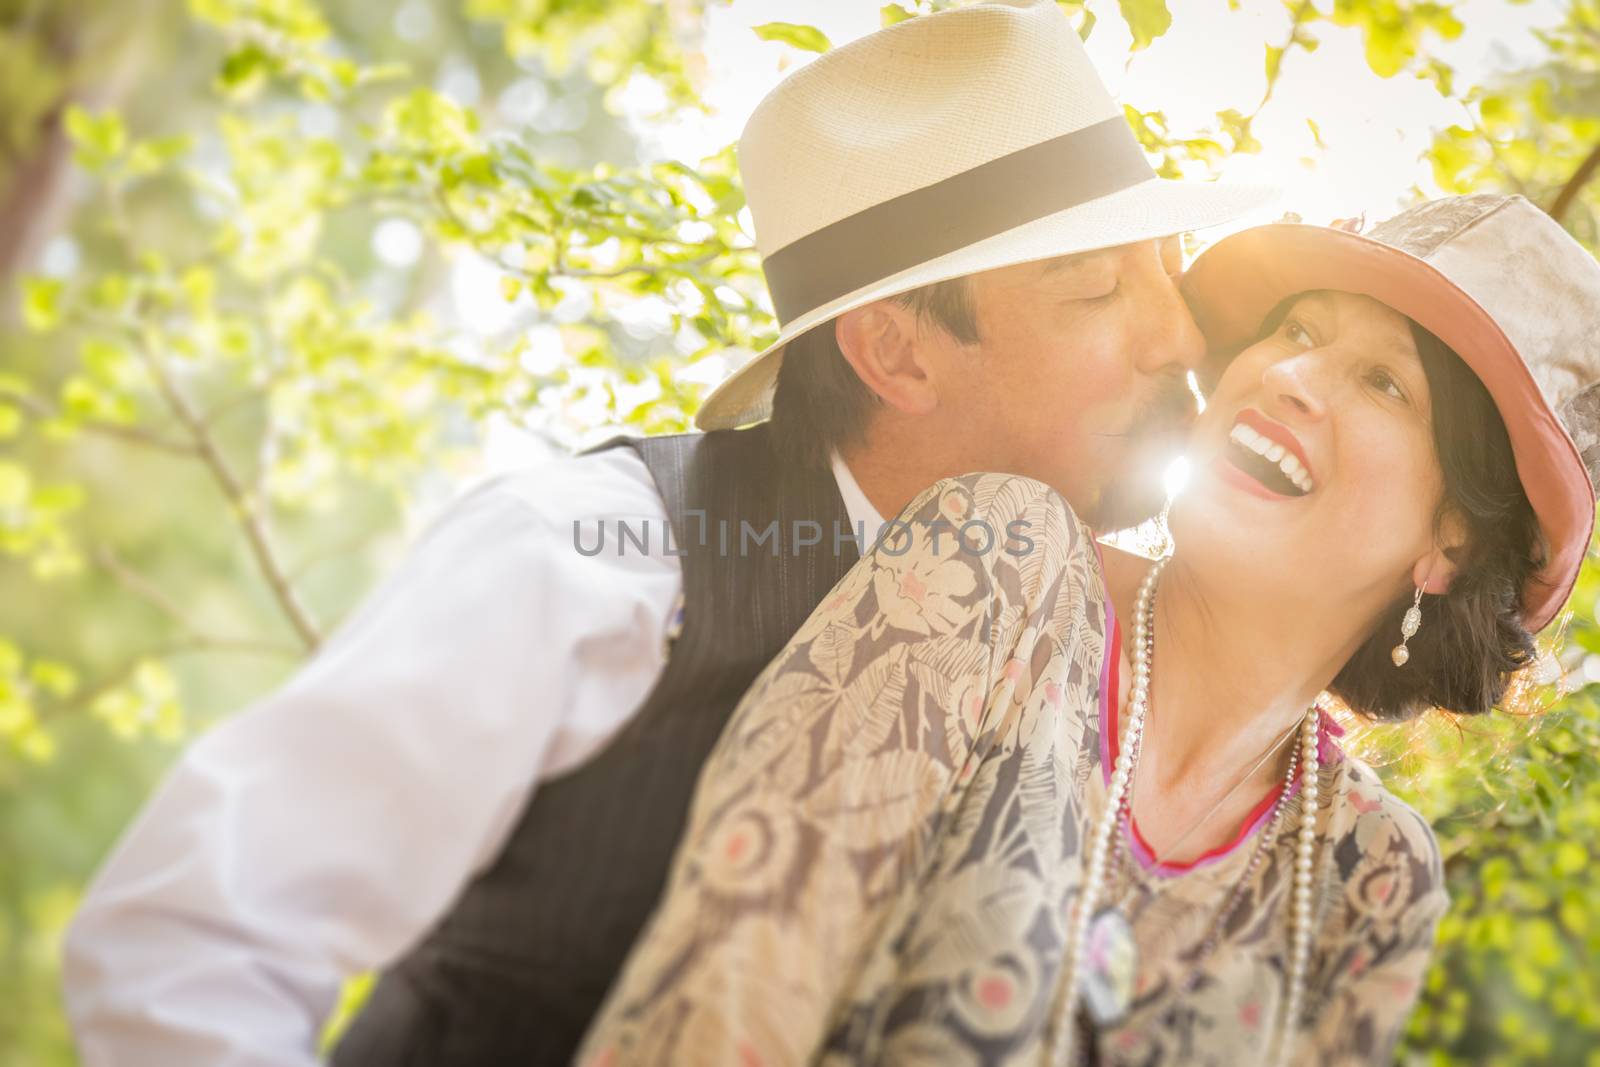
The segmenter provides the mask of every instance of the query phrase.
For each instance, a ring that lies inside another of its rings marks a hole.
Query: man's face
[[[1061,492],[1082,518],[1101,530],[1129,526],[1158,512],[1164,499],[1161,475],[1180,448],[1196,407],[1184,377],[1204,356],[1203,340],[1175,286],[1182,262],[1178,237],[996,269],[971,277],[980,342],[939,354],[947,387],[939,392],[946,431],[960,435],[964,462],[970,456],[971,469],[999,470],[1037,478]]]

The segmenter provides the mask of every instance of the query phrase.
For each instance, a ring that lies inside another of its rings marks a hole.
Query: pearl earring
[[[1391,650],[1391,659],[1396,667],[1402,667],[1409,661],[1410,655],[1407,645],[1408,640],[1419,631],[1422,619],[1420,604],[1424,591],[1421,586],[1416,589],[1413,603],[1404,614],[1401,625],[1402,641]]]

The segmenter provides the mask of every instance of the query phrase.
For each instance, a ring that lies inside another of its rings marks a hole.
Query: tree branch
[[[112,437],[158,450],[191,457],[198,455],[197,449],[189,443],[173,440],[144,428],[99,420],[75,420],[75,424],[84,430]],[[0,403],[12,403],[39,418],[55,418],[61,416],[61,412],[41,398],[32,395],[8,393],[0,396]]]
[[[158,583],[138,571],[118,556],[110,546],[102,543],[96,546],[93,553],[95,561],[123,586],[136,595],[152,604],[175,621],[183,632],[185,640],[200,642],[206,647],[223,647],[242,650],[246,649],[296,657],[301,652],[296,646],[250,638],[220,637],[207,634]]]
[[[319,631],[282,567],[265,520],[257,504],[220,451],[210,431],[179,390],[150,341],[146,336],[135,348],[149,368],[169,406],[188,430],[201,459],[212,472],[244,531],[251,549],[273,593],[309,652],[314,651],[322,641]]]
[[[122,585],[153,604],[178,622],[186,632],[195,632],[196,628],[192,626],[185,614],[158,584],[136,571],[120,559],[108,545],[98,543],[93,552],[94,560],[106,570]]]
[[[1576,200],[1580,192],[1600,168],[1600,144],[1597,144],[1579,166],[1559,192],[1547,210],[1551,217],[1558,222],[1563,222],[1566,214]]]

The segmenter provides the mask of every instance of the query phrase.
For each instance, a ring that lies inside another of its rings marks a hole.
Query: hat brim
[[[1150,179],[1120,191],[1029,222],[875,282],[811,310],[784,325],[778,338],[723,382],[706,398],[695,419],[701,430],[731,428],[768,418],[783,350],[795,338],[849,310],[929,284],[1007,266],[1164,237],[1227,223],[1275,200],[1278,192],[1263,187]]]
[[[1183,278],[1182,290],[1213,352],[1232,354],[1255,339],[1266,315],[1284,298],[1308,290],[1337,290],[1369,296],[1410,317],[1454,350],[1485,385],[1506,426],[1518,473],[1545,539],[1549,555],[1545,565],[1523,591],[1523,617],[1528,629],[1537,633],[1557,615],[1571,593],[1593,532],[1595,495],[1576,446],[1545,399],[1521,355],[1486,309],[1428,262],[1393,246],[1347,231],[1303,224],[1277,223],[1235,233],[1203,252]]]

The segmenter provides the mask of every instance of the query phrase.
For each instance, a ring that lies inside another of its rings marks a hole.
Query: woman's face
[[[1335,602],[1356,627],[1413,587],[1415,569],[1428,567],[1434,548],[1434,521],[1444,488],[1431,430],[1429,386],[1406,317],[1372,298],[1325,290],[1299,296],[1272,335],[1244,350],[1225,370],[1195,427],[1189,485],[1172,506],[1170,525],[1179,555],[1200,575],[1289,607],[1297,603],[1325,612]]]

